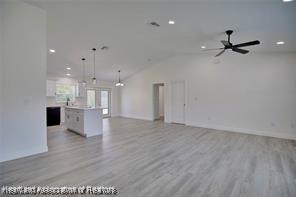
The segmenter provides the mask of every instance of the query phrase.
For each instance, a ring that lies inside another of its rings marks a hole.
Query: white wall
[[[152,83],[165,83],[165,88],[164,92],[165,100],[165,122],[171,122],[170,111],[170,83],[174,80],[186,80],[186,124],[189,125],[220,129],[286,138],[296,138],[296,53],[266,53],[242,55],[233,53],[227,53],[219,58],[220,64],[213,58],[213,54],[205,55],[184,55],[171,58],[136,74],[125,81],[125,85],[122,90],[122,116],[136,118],[152,120],[153,116],[152,87]]]
[[[4,107],[2,112],[6,115],[3,118],[3,129],[1,139],[0,161],[9,160],[47,151],[46,116],[46,47],[46,15],[44,11],[40,9],[18,1],[9,1],[6,3],[1,4],[3,17],[3,23],[1,27],[3,35],[3,45],[1,44],[2,51],[3,75],[4,87],[2,91],[4,97],[1,101]]]
[[[2,3],[0,2],[0,150],[4,150],[3,149],[3,134],[3,114],[2,116],[3,110],[3,98],[4,100],[3,93],[3,85],[4,79],[3,81],[4,74],[3,76],[4,71],[2,61],[2,48],[1,46],[3,46],[2,35],[3,27],[2,29],[3,25],[2,19],[3,19]],[[1,151],[0,152],[1,154]]]

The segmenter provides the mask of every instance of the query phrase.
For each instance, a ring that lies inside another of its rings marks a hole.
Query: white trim
[[[160,118],[158,114],[156,117],[155,112],[155,92],[154,90],[156,89],[154,89],[157,85],[158,89],[159,92],[159,88],[161,85],[164,89],[165,87],[165,83],[163,82],[159,82],[161,83],[152,83],[152,109],[153,115],[152,113],[153,117],[153,120],[156,120]],[[164,104],[163,102],[164,106],[164,111],[165,111],[165,107],[166,101],[164,98]],[[164,117],[165,115],[165,114],[164,112]]]
[[[121,114],[119,113],[115,113],[110,115],[112,116],[110,117],[121,117]]]
[[[223,131],[241,133],[255,135],[271,137],[286,139],[292,140],[296,140],[296,134],[287,133],[281,132],[267,131],[263,131],[253,130],[242,128],[235,128],[226,126],[218,125],[212,125],[201,123],[186,123],[186,126],[198,127],[212,129]]]
[[[296,134],[287,133],[270,131],[263,131],[253,130],[241,128],[235,128],[226,126],[218,125],[211,125],[203,123],[190,123],[186,122],[185,125],[186,126],[197,127],[204,128],[213,129],[221,131],[232,132],[247,134],[254,135],[272,137],[279,138],[283,139],[296,140]],[[153,121],[153,118],[140,117],[134,116],[121,116],[119,117],[137,119],[144,120]],[[172,124],[172,122],[164,122],[167,123]]]
[[[42,153],[48,152],[48,146],[44,146],[40,147],[33,147],[29,149],[28,149],[19,150],[15,152],[5,153],[7,154],[2,156],[4,157],[0,158],[0,163],[3,162],[12,160],[25,157],[34,155]]]

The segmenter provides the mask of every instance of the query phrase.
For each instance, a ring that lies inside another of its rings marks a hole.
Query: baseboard
[[[144,117],[134,116],[126,115],[122,115],[119,117],[128,118],[137,119],[142,120],[146,120],[153,121],[153,118]]]
[[[28,149],[24,150],[20,150],[16,152],[14,152],[2,154],[3,157],[0,158],[0,163],[3,162],[17,159],[21,158],[38,154],[46,152],[48,152],[48,146],[44,146],[40,147],[35,147]]]
[[[121,117],[121,115],[119,114],[111,114],[111,117]]]
[[[236,128],[224,126],[218,125],[212,125],[201,123],[186,123],[186,126],[198,127],[212,129],[226,131],[240,133],[255,135],[271,137],[286,139],[292,140],[296,140],[296,133],[295,135],[288,133],[284,133],[269,131],[263,131],[253,130],[241,128]]]

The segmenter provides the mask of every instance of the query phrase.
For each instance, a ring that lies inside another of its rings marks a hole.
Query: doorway
[[[185,124],[185,109],[186,105],[185,98],[185,81],[173,81],[172,84],[172,122],[175,123],[181,124]]]
[[[93,89],[87,89],[87,106],[90,107],[101,107],[102,109],[102,114],[104,118],[112,116],[111,115],[111,89],[107,88],[97,88]]]
[[[100,106],[102,109],[103,117],[110,117],[111,115],[111,90],[109,89],[100,89]]]
[[[164,121],[164,83],[160,83],[158,84],[153,84],[153,118],[155,120],[159,120]]]

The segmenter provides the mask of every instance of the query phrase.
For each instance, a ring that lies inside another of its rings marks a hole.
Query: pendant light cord
[[[85,80],[85,61],[84,63],[85,59],[86,58],[82,58],[83,66],[83,83]]]
[[[93,60],[94,64],[94,78],[96,78],[96,72],[95,59],[95,54],[96,48],[91,49],[93,50],[94,54]]]

